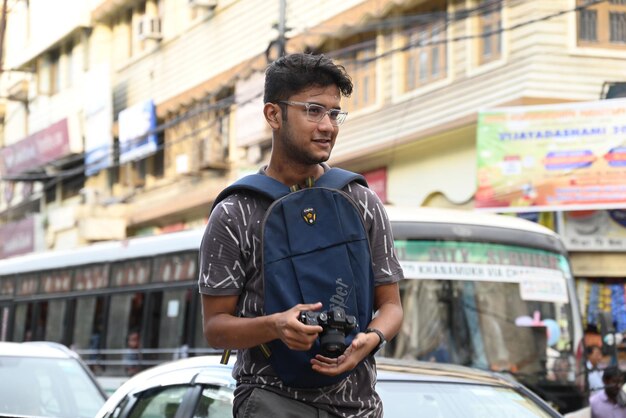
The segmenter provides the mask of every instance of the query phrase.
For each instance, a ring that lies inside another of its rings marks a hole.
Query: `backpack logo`
[[[307,208],[302,211],[302,217],[305,222],[310,225],[313,225],[316,221],[316,214],[315,209],[311,208]]]

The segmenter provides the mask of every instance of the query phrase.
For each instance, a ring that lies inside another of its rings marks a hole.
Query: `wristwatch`
[[[368,333],[373,333],[377,334],[380,339],[380,341],[378,345],[374,348],[370,354],[370,356],[373,356],[385,346],[387,341],[384,335],[380,330],[373,328],[368,328],[363,332]]]

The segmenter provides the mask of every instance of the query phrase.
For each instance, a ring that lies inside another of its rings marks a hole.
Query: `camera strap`
[[[230,349],[225,349],[222,353],[220,364],[224,364],[224,365],[228,364],[232,350]],[[267,344],[263,343],[258,346],[264,356],[268,359],[270,358],[271,354],[271,350]]]

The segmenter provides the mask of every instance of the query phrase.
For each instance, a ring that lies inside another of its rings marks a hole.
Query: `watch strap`
[[[377,334],[380,339],[379,344],[374,348],[370,354],[370,355],[374,355],[382,348],[383,348],[386,343],[386,339],[383,333],[379,330],[375,328],[367,328],[364,333],[373,333]]]

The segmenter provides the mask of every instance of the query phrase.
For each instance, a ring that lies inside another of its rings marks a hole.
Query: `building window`
[[[484,64],[501,58],[502,38],[502,18],[501,16],[502,2],[495,2],[492,0],[481,0],[478,6],[478,64]]]
[[[404,91],[410,91],[423,85],[444,78],[447,72],[445,18],[438,21],[410,29],[405,34],[407,50],[404,57],[405,80],[404,87]]]
[[[64,49],[65,51],[65,86],[69,89],[74,83],[74,67],[75,63],[74,56],[74,43],[71,39],[66,45]]]
[[[587,6],[591,2],[588,0],[578,0],[577,5],[582,8],[578,11],[578,45],[590,47],[615,48],[626,48],[626,0],[611,0],[592,5]]]
[[[363,42],[354,45],[356,46],[348,52],[339,53],[336,57],[336,61],[345,67],[353,82],[353,92],[350,98],[345,99],[341,107],[349,112],[365,108],[376,103],[376,38],[373,37]]]
[[[53,95],[57,93],[61,90],[61,81],[60,58],[60,51],[61,50],[57,49],[50,52],[49,57],[49,94]]]
[[[407,11],[402,15],[406,22],[400,35],[403,47],[402,57],[404,69],[403,91],[410,91],[429,83],[447,77],[447,38],[446,34],[447,22],[447,0],[437,0]]]

